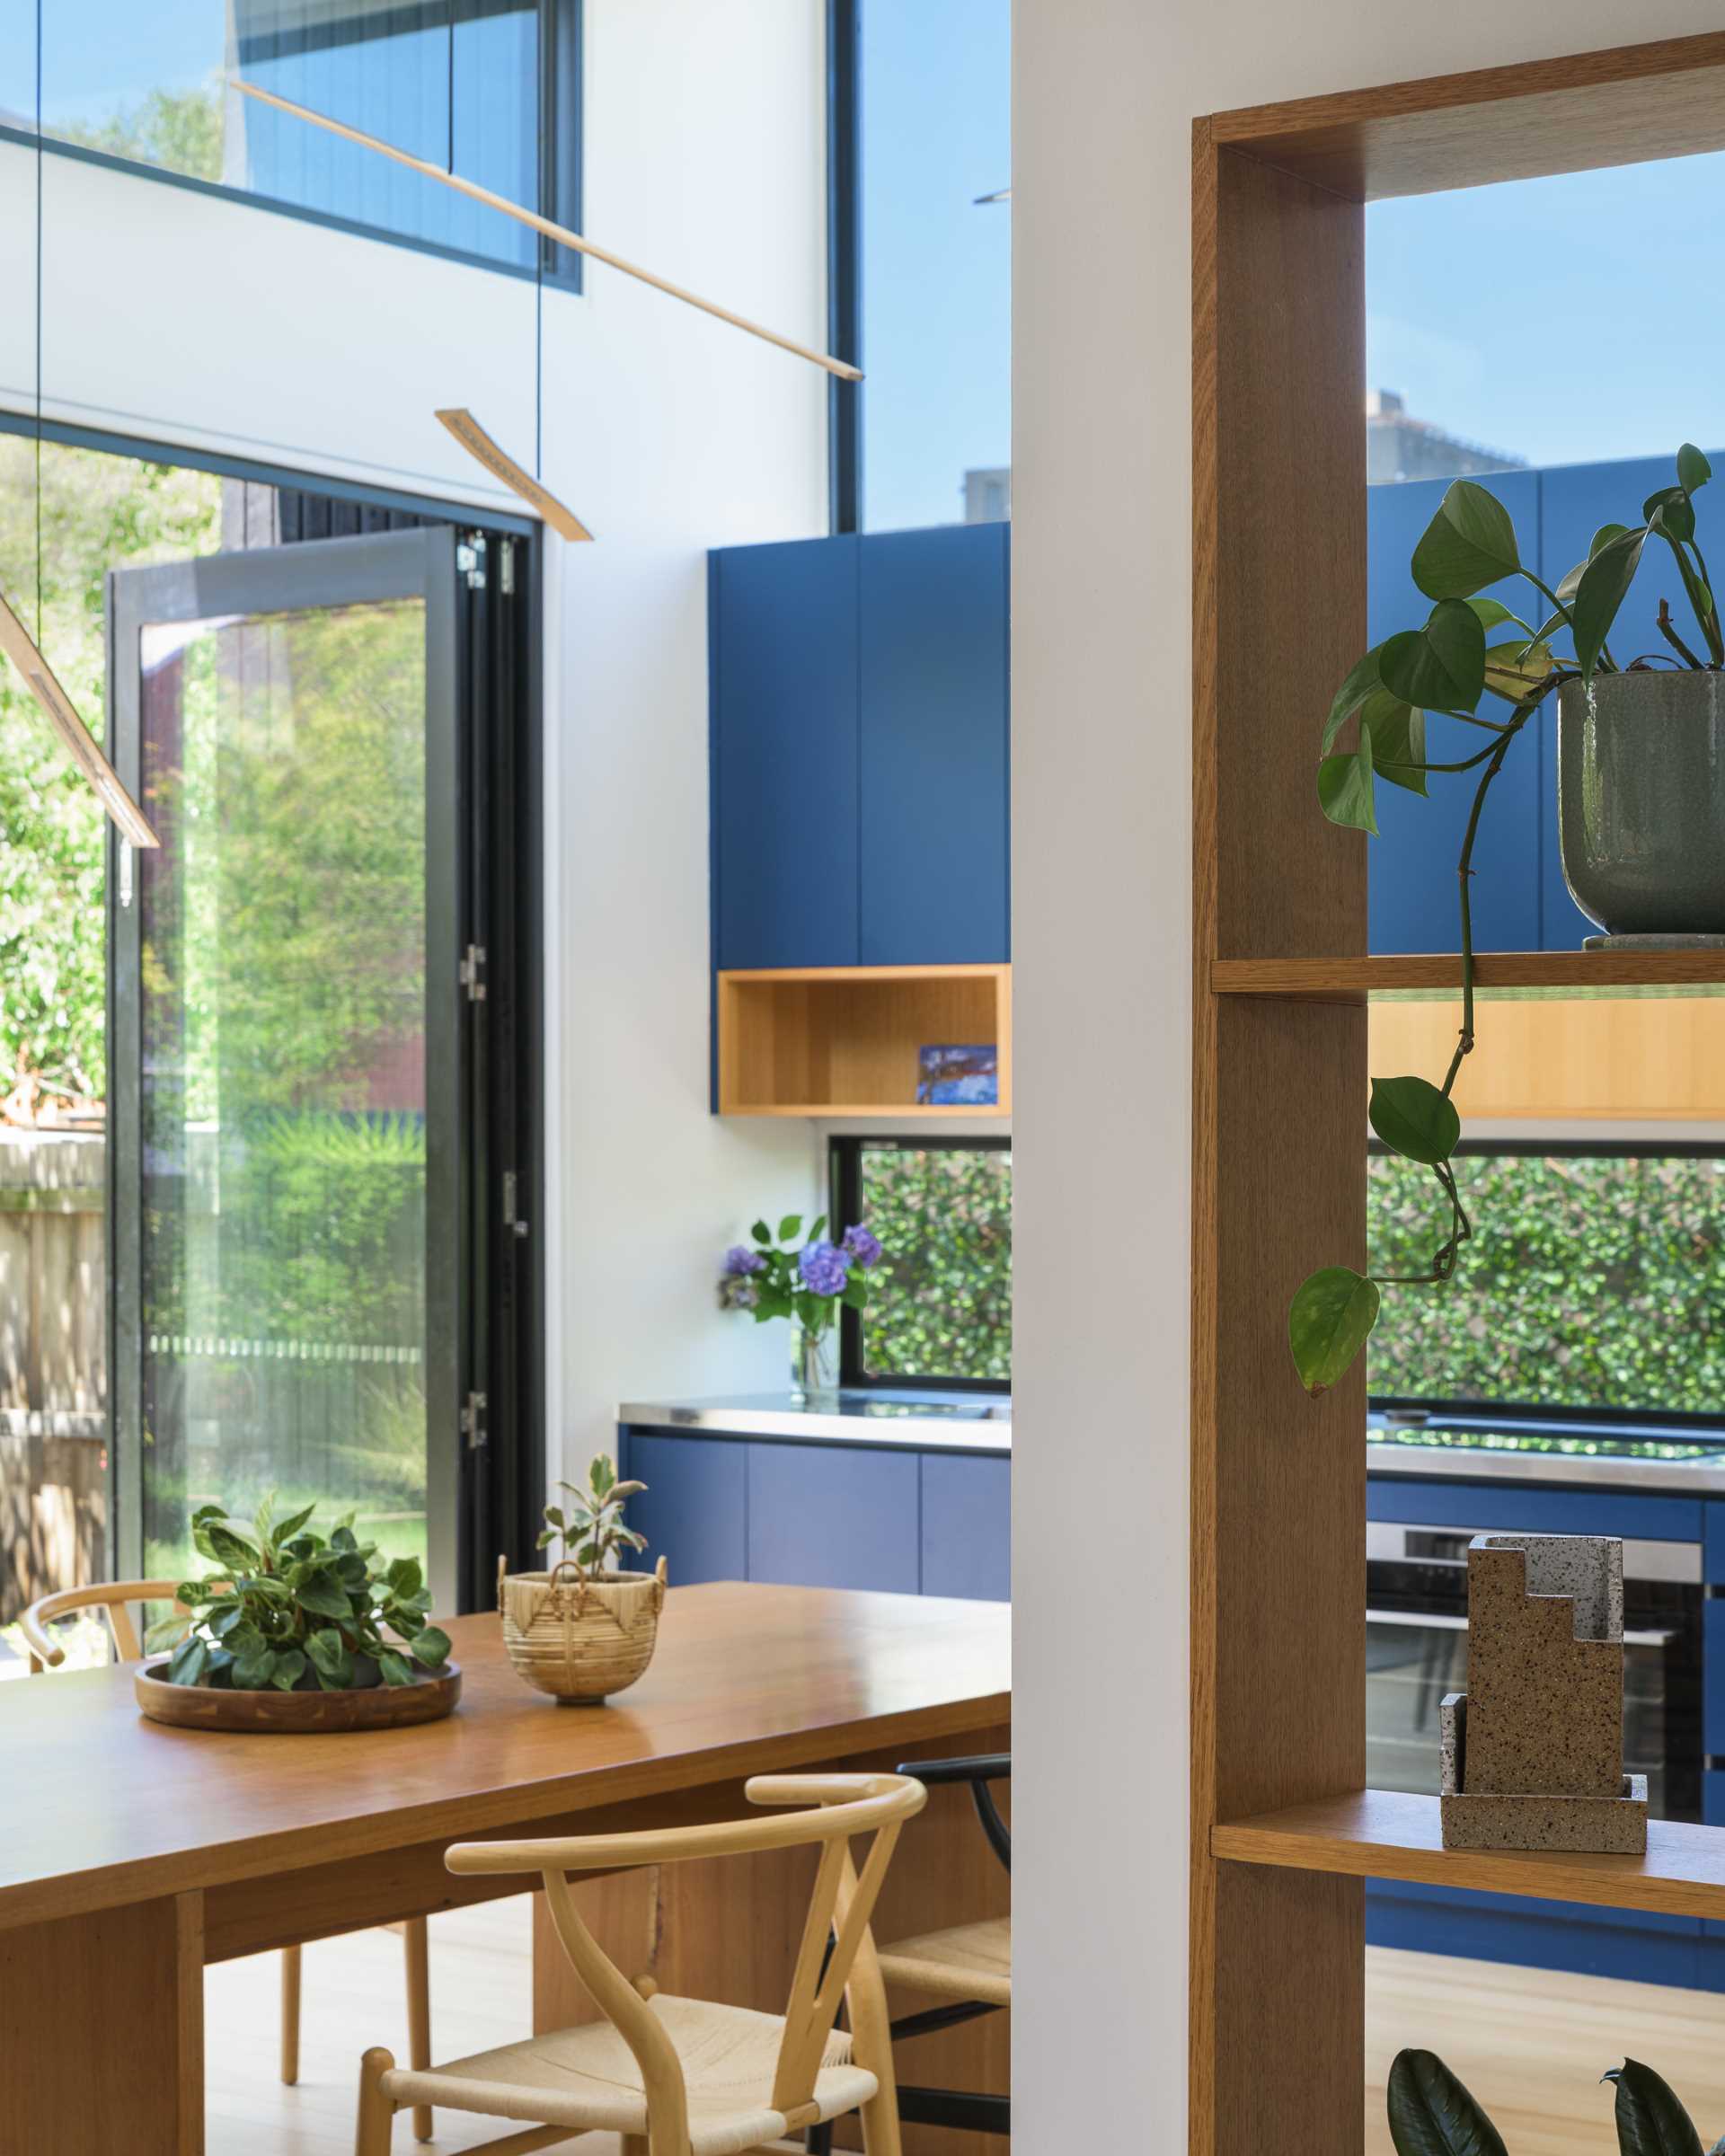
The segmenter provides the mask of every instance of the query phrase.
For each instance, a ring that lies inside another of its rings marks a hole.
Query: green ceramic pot
[[[1567,682],[1559,692],[1559,800],[1561,858],[1566,882],[1577,905],[1609,936],[1666,937],[1725,936],[1725,674],[1685,668],[1597,675],[1590,684]]]

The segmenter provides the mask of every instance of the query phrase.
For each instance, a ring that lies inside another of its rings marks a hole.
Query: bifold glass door
[[[111,1188],[117,1570],[173,1577],[189,1563],[191,1511],[215,1500],[243,1517],[272,1490],[286,1508],[317,1501],[325,1525],[346,1512],[392,1555],[421,1555],[441,1608],[455,1608],[460,1393],[460,1036],[455,533],[428,527],[116,572],[110,584],[111,727],[119,763],[162,839],[159,852],[117,849],[111,865]]]

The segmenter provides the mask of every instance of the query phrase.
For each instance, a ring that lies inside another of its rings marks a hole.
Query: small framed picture
[[[997,1052],[995,1044],[973,1045],[925,1045],[919,1049],[919,1079],[915,1096],[917,1105],[995,1105],[998,1103]]]

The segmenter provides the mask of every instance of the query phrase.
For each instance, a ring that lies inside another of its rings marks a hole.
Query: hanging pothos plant
[[[1606,640],[1651,535],[1669,545],[1696,622],[1703,658],[1680,633],[1663,598],[1657,623],[1669,650],[1634,657],[1625,671],[1663,665],[1725,670],[1725,646],[1708,570],[1697,542],[1693,497],[1712,475],[1707,457],[1688,443],[1676,453],[1676,482],[1647,498],[1640,525],[1606,524],[1595,534],[1587,557],[1552,590],[1522,562],[1511,517],[1488,489],[1464,479],[1452,484],[1411,555],[1412,581],[1434,604],[1426,625],[1393,635],[1358,661],[1336,694],[1324,726],[1318,772],[1318,800],[1330,821],[1376,835],[1375,789],[1379,779],[1426,796],[1430,773],[1478,773],[1458,862],[1462,1008],[1458,1041],[1440,1085],[1415,1074],[1371,1081],[1370,1127],[1392,1152],[1431,1169],[1441,1196],[1443,1228],[1426,1272],[1365,1276],[1343,1265],[1323,1268],[1305,1279],[1289,1306],[1289,1342],[1301,1381],[1314,1398],[1334,1385],[1351,1365],[1375,1327],[1384,1286],[1440,1285],[1450,1278],[1472,1230],[1452,1166],[1461,1126],[1451,1095],[1464,1059],[1474,1047],[1474,960],[1470,893],[1473,858],[1485,799],[1513,743],[1547,697],[1565,682],[1619,669]],[[1437,716],[1488,736],[1475,753],[1441,761],[1428,757],[1427,717]],[[1520,577],[1542,601],[1532,624],[1484,590]],[[1486,696],[1508,710],[1491,717],[1479,709]],[[1352,747],[1337,747],[1350,721],[1356,729]]]

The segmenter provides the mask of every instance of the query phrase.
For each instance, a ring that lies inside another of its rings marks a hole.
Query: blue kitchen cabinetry
[[[1466,1891],[1390,1880],[1367,1881],[1367,1936],[1369,1943],[1725,1993],[1725,1925],[1694,1918]],[[1393,1474],[1367,1477],[1367,1520],[1467,1530],[1611,1534],[1629,1540],[1692,1545],[1700,1551],[1703,1590],[1701,1744],[1704,1758],[1725,1755],[1725,1623],[1714,1613],[1725,1611],[1725,1501],[1701,1495],[1466,1481]],[[1707,1824],[1725,1824],[1725,1772],[1703,1772],[1702,1803]]]
[[[714,948],[719,969],[855,965],[859,941],[859,695],[858,538],[731,548],[708,557]]]
[[[1004,963],[1008,959],[1008,526],[998,523],[718,550],[709,556],[713,948],[718,970],[895,964]]]
[[[922,1454],[921,1592],[931,1595],[1005,1601],[1011,1598],[1011,1460],[945,1454]]]
[[[996,523],[866,536],[860,543],[860,962],[865,965],[997,963],[1008,959],[1008,525]]]
[[[1557,829],[1556,700],[1549,698],[1524,737],[1514,745],[1490,793],[1476,851],[1473,896],[1476,947],[1484,950],[1577,950],[1593,927],[1570,899],[1563,879]],[[1375,791],[1380,835],[1368,843],[1368,948],[1375,952],[1452,951],[1458,944],[1456,862],[1475,782],[1473,773],[1433,775],[1427,800],[1380,781]],[[1481,475],[1478,482],[1499,498],[1512,516],[1524,561],[1552,589],[1587,553],[1593,533],[1606,522],[1635,523],[1646,496],[1675,481],[1675,442],[1668,456]],[[1367,496],[1368,644],[1424,623],[1432,603],[1415,588],[1408,569],[1414,546],[1452,481],[1374,485]],[[1686,613],[1679,578],[1668,547],[1650,540],[1610,641],[1614,658],[1624,666],[1641,654],[1669,650],[1655,626],[1659,598],[1668,596],[1680,624]],[[1438,718],[1429,722],[1428,755],[1449,760],[1473,754],[1482,738],[1474,729]],[[1511,579],[1488,592],[1530,622],[1544,622],[1550,607],[1525,580]],[[1698,503],[1704,549],[1713,489]],[[1489,714],[1509,709],[1488,695],[1481,708]]]
[[[671,1432],[619,1426],[619,1471],[649,1486],[629,1507],[630,1522],[649,1539],[650,1561],[666,1555],[673,1585],[724,1578],[1004,1600],[1010,1595],[1010,1459],[1002,1455],[849,1442],[811,1443]]]

